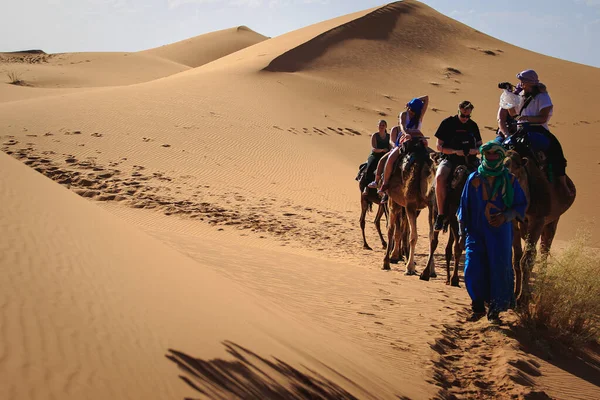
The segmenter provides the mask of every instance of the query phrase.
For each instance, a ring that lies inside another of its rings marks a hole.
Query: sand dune
[[[107,52],[85,53],[39,54],[32,55],[25,53],[0,53],[0,68],[4,73],[15,72],[21,79],[24,87],[45,88],[83,88],[105,86],[117,86],[133,84],[153,80],[189,69],[188,67],[169,60],[139,53]],[[6,74],[2,80],[8,80]]]
[[[366,158],[367,136],[379,117],[385,117],[392,123],[406,101],[415,95],[430,94],[432,111],[425,122],[424,130],[432,136],[440,120],[453,113],[458,102],[466,98],[476,105],[474,117],[479,124],[485,139],[492,139],[499,92],[496,86],[498,81],[514,79],[515,72],[534,66],[548,86],[556,107],[552,123],[555,134],[562,140],[569,163],[568,172],[576,184],[585,182],[594,187],[600,177],[590,168],[599,145],[595,131],[600,123],[591,108],[581,108],[578,104],[591,102],[600,82],[597,69],[546,57],[498,41],[455,22],[416,2],[400,2],[385,7],[380,11],[359,13],[318,24],[265,41],[200,67],[153,82],[92,93],[72,94],[48,101],[41,99],[0,107],[0,115],[13,126],[4,129],[7,135],[22,135],[24,129],[56,133],[63,129],[116,134],[120,145],[118,154],[100,145],[101,156],[86,148],[50,144],[48,150],[98,157],[106,164],[124,157],[138,165],[152,164],[159,169],[175,169],[203,180],[227,178],[228,184],[276,196],[297,191],[308,208],[324,205],[339,209],[356,209],[356,189],[352,180],[357,165]],[[347,37],[358,37],[365,22],[367,27],[393,15],[399,20],[388,40],[348,39],[319,50],[309,41],[342,25]],[[275,73],[264,71],[272,61],[307,44],[322,54],[311,61],[312,69],[295,73]],[[588,218],[595,196],[582,185],[577,201],[561,223],[558,237],[567,238]],[[412,46],[408,49],[403,31],[424,30],[423,41],[441,31],[442,45],[432,45],[421,53]],[[156,145],[169,144],[172,148],[155,164],[153,151],[141,141],[145,137],[157,141]],[[263,165],[271,165],[281,158],[288,160],[288,167],[266,173]],[[325,168],[334,181],[345,183],[331,186],[321,173]],[[39,118],[32,122],[25,110],[34,111]],[[72,110],[69,116],[57,110]],[[245,174],[237,173],[243,165]],[[593,226],[594,236],[600,231]],[[254,163],[259,158],[264,164]]]
[[[551,127],[563,144],[569,162],[567,171],[578,187],[578,199],[558,225],[558,239],[568,239],[598,216],[594,188],[600,181],[595,157],[600,148],[597,132],[600,123],[593,106],[600,83],[600,70],[544,56],[496,40],[442,15],[417,1],[403,1],[329,20],[267,40],[250,30],[234,28],[126,56],[108,52],[77,72],[91,86],[80,90],[6,86],[0,90],[1,150],[111,212],[112,218],[37,176],[26,175],[15,161],[2,159],[10,173],[2,184],[7,224],[39,236],[23,240],[17,231],[8,238],[26,247],[1,265],[24,265],[31,272],[41,258],[24,258],[36,244],[53,256],[47,277],[58,279],[61,265],[85,260],[68,283],[86,283],[74,296],[101,314],[98,324],[106,323],[119,335],[106,346],[94,341],[100,355],[85,366],[105,373],[113,361],[123,365],[114,393],[182,395],[189,388],[173,379],[174,363],[154,361],[170,348],[186,354],[171,353],[174,361],[194,364],[189,372],[217,368],[219,363],[201,363],[185,356],[207,359],[224,356],[221,340],[238,359],[252,351],[263,357],[282,353],[282,361],[306,363],[348,392],[379,397],[394,393],[415,398],[526,395],[541,388],[554,397],[598,398],[598,381],[527,354],[507,330],[491,331],[485,323],[465,324],[466,292],[443,285],[441,252],[437,257],[439,278],[427,284],[402,276],[402,264],[389,275],[379,271],[384,253],[362,251],[358,221],[360,206],[355,173],[370,151],[368,136],[382,117],[392,126],[405,103],[415,95],[430,95],[430,110],[423,126],[431,137],[442,119],[454,113],[458,103],[466,98],[475,104],[474,116],[485,139],[492,139],[499,94],[496,82],[510,80],[522,69],[536,68],[556,104]],[[315,358],[360,383],[363,392],[318,368]],[[53,306],[59,286],[53,283],[36,294],[26,293]],[[141,365],[149,366],[144,379],[126,388],[123,377]],[[426,257],[425,220],[420,226],[417,262],[420,270]],[[90,326],[85,335],[97,339],[99,327],[85,315],[76,314]],[[218,299],[227,315],[199,306]],[[132,59],[153,67],[139,73],[129,68]],[[69,60],[85,60],[71,69],[83,68],[87,55],[64,55]],[[61,386],[66,375],[59,376],[55,393],[71,393]],[[371,245],[380,243],[370,225],[367,232]],[[200,333],[181,331],[181,326],[202,326]],[[81,356],[77,348],[68,354],[76,364]],[[92,295],[107,301],[108,311],[94,301]],[[55,208],[63,211],[53,216],[38,214]],[[600,230],[597,224],[590,227],[596,243]],[[232,384],[219,374],[219,388]],[[49,322],[33,319],[28,323],[46,327]],[[18,360],[12,356],[0,368],[7,368]],[[18,325],[10,338],[18,346]],[[290,347],[308,349],[306,358]],[[23,278],[11,274],[6,286]],[[44,383],[47,377],[35,374],[33,381]],[[111,84],[102,74],[115,72]],[[220,47],[234,52],[228,55],[216,52]],[[127,347],[127,340],[138,340],[139,345]],[[130,227],[138,226],[154,240]],[[25,373],[43,373],[24,366]],[[42,80],[45,65],[36,70]],[[170,273],[175,268],[183,268],[180,275]],[[204,326],[214,319],[216,328]],[[579,394],[565,388],[582,388]],[[317,337],[317,348],[308,342]],[[190,305],[199,309],[188,315]],[[143,356],[132,354],[141,347]]]
[[[140,54],[147,54],[170,60],[193,68],[198,67],[222,57],[265,40],[268,38],[244,26],[237,27],[209,33],[185,40],[140,52]]]
[[[83,88],[130,85],[157,79],[184,71],[205,64],[259,42],[267,38],[243,26],[206,34],[175,43],[139,52],[103,52],[47,54],[40,50],[9,53],[0,53],[0,73],[4,75],[2,80],[9,82],[9,74],[18,77],[21,82],[16,88],[4,85],[0,92],[0,101],[18,100],[42,95],[70,93],[67,91],[33,91],[25,88]]]
[[[0,261],[4,272],[1,279],[2,329],[0,372],[3,377],[0,387],[2,399],[137,398],[181,398],[194,392],[177,378],[177,368],[164,357],[170,350],[178,363],[189,364],[186,354],[209,360],[216,357],[224,358],[219,369],[224,372],[227,359],[225,349],[243,355],[249,372],[255,373],[249,363],[258,365],[274,383],[293,383],[286,374],[298,370],[315,383],[314,389],[346,394],[339,398],[349,398],[351,393],[360,398],[392,398],[394,393],[418,396],[413,388],[402,389],[391,373],[378,367],[377,359],[356,351],[342,339],[298,319],[286,317],[281,309],[130,227],[91,204],[3,154],[0,158],[1,169],[12,173],[2,175],[1,194],[3,207],[0,222],[3,232],[12,232],[3,242]],[[218,391],[208,383],[190,377],[198,387]],[[266,362],[276,357],[281,370]],[[234,364],[232,373],[243,374]]]

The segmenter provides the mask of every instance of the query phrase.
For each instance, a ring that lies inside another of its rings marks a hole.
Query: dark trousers
[[[367,166],[365,171],[360,182],[360,187],[364,187],[374,180],[374,174],[377,167],[379,161],[385,153],[374,154],[372,153],[368,158],[367,162]]]
[[[533,125],[522,128],[530,138],[530,142],[535,142],[534,135],[543,135],[548,141],[548,145],[546,149],[536,149],[534,145],[534,150],[541,150],[545,152],[549,163],[552,165],[552,171],[554,176],[558,177],[566,175],[566,169],[567,161],[564,155],[562,147],[557,138],[549,131],[542,126],[538,125]]]

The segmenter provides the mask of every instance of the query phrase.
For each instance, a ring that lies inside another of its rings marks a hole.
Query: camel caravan
[[[459,286],[459,264],[463,253],[466,249],[464,281],[473,302],[473,313],[484,313],[483,303],[489,306],[488,318],[496,318],[498,312],[510,308],[515,302],[526,303],[530,297],[530,276],[537,254],[536,249],[539,240],[542,257],[547,257],[561,216],[575,201],[575,186],[565,171],[566,163],[560,143],[547,128],[553,107],[545,85],[540,82],[535,71],[527,70],[516,75],[520,83],[514,87],[509,81],[498,84],[501,91],[497,135],[494,140],[483,144],[478,127],[471,115],[475,107],[470,101],[462,101],[457,108],[457,113],[443,120],[435,133],[435,150],[428,145],[431,138],[422,134],[422,126],[429,102],[428,96],[413,98],[399,116],[398,124],[388,134],[386,121],[379,121],[379,131],[371,136],[371,153],[366,163],[360,166],[357,178],[361,195],[361,213],[360,222],[364,249],[372,250],[365,239],[365,220],[367,212],[377,205],[375,224],[385,252],[382,269],[390,271],[390,264],[406,260],[405,275],[416,275],[415,249],[417,240],[417,216],[427,207],[429,228],[429,254],[419,278],[426,281],[436,277],[434,258],[441,232],[449,234],[445,250],[446,270],[446,285]],[[387,242],[382,234],[380,224],[383,214],[387,222]],[[495,295],[502,285],[510,289],[510,295]]]

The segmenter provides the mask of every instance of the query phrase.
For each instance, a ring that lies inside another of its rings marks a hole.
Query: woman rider
[[[566,160],[561,146],[559,140],[548,130],[548,123],[552,115],[553,105],[545,85],[539,81],[538,75],[535,71],[530,69],[521,72],[517,74],[522,90],[521,96],[524,96],[523,106],[519,112],[514,107],[508,110],[511,116],[515,118],[520,124],[527,123],[519,128],[527,132],[530,143],[539,150],[543,150],[545,152],[552,169],[552,176],[556,177],[564,192],[570,196],[574,195],[566,182]]]
[[[371,137],[371,153],[368,158],[366,170],[361,179],[360,186],[364,188],[363,193],[365,196],[368,192],[367,182],[371,179],[374,171],[379,161],[384,154],[388,153],[391,147],[390,140],[390,135],[387,131],[387,122],[384,120],[380,120],[378,124],[378,132],[373,133]]]
[[[384,177],[383,182],[384,185],[388,181],[392,171],[393,166],[399,155],[399,149],[400,145],[413,136],[423,136],[421,130],[423,118],[427,110],[429,98],[426,94],[425,96],[414,98],[406,104],[406,108],[399,116],[399,125],[393,128],[391,135],[391,139],[394,143],[394,147],[386,160],[382,159],[378,165],[375,180],[369,184],[369,187],[377,187],[379,184],[379,180],[383,172]],[[382,191],[388,190],[382,186]]]

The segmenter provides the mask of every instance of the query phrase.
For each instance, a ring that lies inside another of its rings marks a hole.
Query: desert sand
[[[485,140],[494,138],[500,81],[515,81],[517,71],[535,68],[556,104],[550,127],[562,143],[568,160],[567,172],[577,186],[577,200],[559,223],[557,249],[582,228],[590,229],[595,246],[600,238],[595,190],[600,181],[597,94],[600,88],[599,69],[541,55],[492,38],[411,0],[346,15],[272,38],[260,35],[260,27],[236,27],[153,49],[129,53],[0,53],[0,72],[5,80],[0,86],[0,182],[2,240],[0,255],[0,399],[242,398],[512,398],[600,399],[600,361],[550,358],[531,349],[508,324],[492,328],[486,320],[467,322],[469,300],[465,289],[445,286],[442,245],[436,255],[438,278],[425,282],[404,275],[401,263],[390,272],[380,271],[384,254],[372,225],[367,227],[367,239],[375,251],[363,251],[358,220],[361,201],[355,174],[369,152],[369,136],[383,117],[392,127],[408,99],[427,93],[431,99],[423,130],[432,137],[441,119],[454,114],[458,103],[466,98],[475,104],[474,117]],[[425,215],[419,220],[418,271],[428,255]],[[21,85],[8,84],[7,71],[20,75]]]

